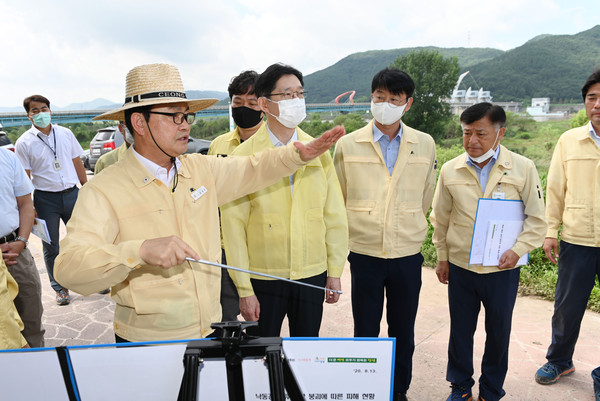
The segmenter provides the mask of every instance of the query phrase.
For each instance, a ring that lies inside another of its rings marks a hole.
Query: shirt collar
[[[295,130],[294,128],[294,132],[288,143],[283,143],[274,135],[270,129],[267,123],[267,129],[270,140],[274,147],[278,147],[285,146],[288,144],[293,141],[297,141],[298,140],[298,136],[296,128]]]
[[[596,140],[600,140],[600,136],[596,133],[594,128],[590,120],[589,125],[589,132],[592,137],[592,139]]]
[[[49,137],[54,131],[54,126],[51,122],[51,130],[49,135],[46,135],[39,130],[36,126],[32,124],[31,128],[32,129],[28,132],[35,136],[38,136],[38,134],[42,134],[45,137]]]
[[[373,121],[373,136],[374,142],[379,142],[384,136],[387,137],[377,126]],[[393,140],[397,140],[400,141],[402,135],[403,127],[402,129],[402,124],[401,122],[398,134],[394,138]]]
[[[135,150],[135,144],[131,147],[134,154],[138,161],[145,167],[148,172],[152,174],[155,178],[160,176],[161,171],[163,175],[167,175],[168,173],[173,167],[168,170],[165,168],[144,157]],[[181,164],[180,160],[176,157],[175,163],[178,170],[181,168]]]

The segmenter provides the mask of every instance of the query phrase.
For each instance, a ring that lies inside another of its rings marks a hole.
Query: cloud
[[[0,106],[15,106],[32,93],[46,94],[54,104],[63,105],[101,97],[120,103],[124,95],[124,82],[127,71],[136,65],[158,62],[166,62],[179,66],[186,89],[225,90],[231,78],[247,68],[262,71],[273,62],[285,62],[308,74],[329,66],[352,53],[370,50],[420,46],[513,48],[542,33],[571,34],[593,27],[600,8],[600,1],[579,9],[565,0],[541,0],[535,3],[511,0],[498,3],[469,0],[415,2],[403,0],[347,0],[288,2],[271,0],[191,1],[168,2],[152,0],[98,0],[93,3],[69,0],[58,2],[34,0],[19,3],[8,0],[0,0],[0,15],[5,16],[0,51],[3,61],[0,65]]]

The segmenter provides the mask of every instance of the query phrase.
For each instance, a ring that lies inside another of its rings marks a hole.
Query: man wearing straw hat
[[[110,287],[112,297],[116,301],[114,328],[117,341],[137,341],[183,339],[205,337],[212,333],[210,323],[220,321],[220,269],[200,264],[185,262],[186,257],[217,262],[221,259],[218,206],[269,185],[299,168],[331,147],[344,133],[343,127],[336,127],[306,145],[298,142],[291,146],[262,153],[252,157],[220,158],[196,154],[181,156],[186,150],[190,127],[196,112],[217,103],[215,99],[187,100],[178,69],[172,65],[152,64],[133,68],[127,75],[125,104],[120,108],[103,114],[94,119],[123,120],[134,135],[135,143],[118,162],[108,167],[81,191],[56,263],[56,275],[62,284],[85,295]]]

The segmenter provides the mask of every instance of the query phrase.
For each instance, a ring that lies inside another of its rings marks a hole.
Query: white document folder
[[[469,265],[497,266],[500,258],[505,251],[512,248],[516,242],[518,235],[522,232],[522,228],[525,217],[524,210],[524,203],[520,200],[512,200],[479,198],[472,238]],[[519,260],[517,265],[525,265],[528,261],[528,254],[524,254]]]

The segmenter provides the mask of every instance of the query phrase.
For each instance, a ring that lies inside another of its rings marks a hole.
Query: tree
[[[589,121],[587,117],[586,110],[584,109],[580,109],[577,114],[570,119],[570,127],[573,128],[579,127],[584,125],[588,123],[588,121]]]
[[[459,70],[457,57],[444,58],[439,51],[420,50],[411,52],[398,58],[390,66],[407,72],[415,82],[415,91],[413,95],[413,103],[410,109],[403,118],[404,123],[414,128],[428,133],[435,139],[442,139],[445,135],[447,126],[450,122],[452,117],[449,105],[444,99],[449,98],[458,78]]]

